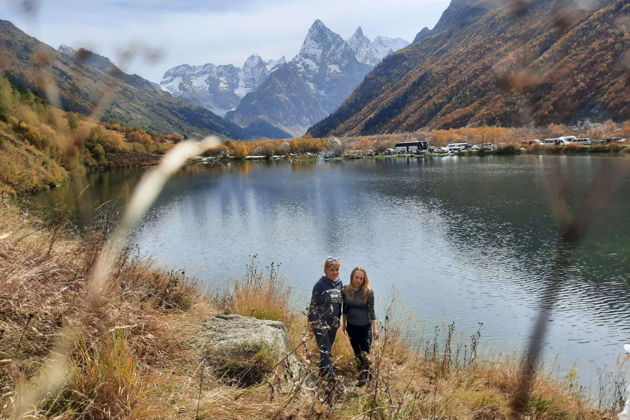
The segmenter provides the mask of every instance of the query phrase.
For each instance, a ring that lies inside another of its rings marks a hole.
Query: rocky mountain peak
[[[309,30],[304,41],[299,53],[300,56],[313,60],[317,63],[339,50],[343,50],[347,45],[343,39],[337,34],[328,28],[318,19],[313,24]]]
[[[58,49],[59,51],[65,54],[70,56],[74,56],[76,54],[76,50],[68,45],[63,44],[58,47]]]
[[[58,51],[71,57],[82,64],[97,68],[102,71],[114,75],[120,75],[122,72],[117,66],[112,63],[110,59],[106,57],[85,49],[81,49],[77,50],[67,45],[59,45]]]
[[[408,45],[408,42],[399,38],[396,39],[378,36],[372,41],[366,36],[365,36],[361,27],[359,27],[352,36],[347,41],[357,60],[362,63],[374,66],[381,62],[384,57],[395,51]]]
[[[426,36],[430,34],[431,31],[430,31],[428,27],[424,27],[415,37],[413,42],[417,42]]]
[[[262,65],[263,66],[265,65],[263,60],[260,56],[256,54],[251,54],[246,60],[243,66],[243,68],[248,68],[257,67]]]
[[[276,70],[277,69],[281,66],[287,63],[286,59],[283,55],[280,59],[276,60],[270,60],[265,63],[267,67],[268,72],[271,72]]]
[[[360,38],[365,37],[361,26],[358,26],[353,35],[350,39],[355,38]]]

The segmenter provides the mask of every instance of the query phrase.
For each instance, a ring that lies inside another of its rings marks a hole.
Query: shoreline
[[[385,154],[381,153],[371,154],[354,154],[330,157],[322,157],[315,154],[308,155],[304,154],[298,154],[276,155],[269,156],[261,155],[250,155],[240,158],[230,156],[216,157],[212,156],[208,157],[199,157],[190,161],[190,163],[198,163],[244,161],[256,161],[260,160],[269,161],[280,160],[313,161],[320,160],[331,161],[365,159],[402,158],[441,158],[445,157],[492,156],[540,155],[596,155],[619,156],[630,155],[630,145],[614,146],[605,145],[603,146],[596,146],[592,149],[588,146],[573,147],[571,146],[527,148],[522,148],[508,147],[491,151],[471,151],[443,153],[395,154]]]

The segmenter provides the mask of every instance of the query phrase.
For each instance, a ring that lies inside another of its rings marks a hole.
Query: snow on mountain
[[[245,62],[242,68],[231,65],[215,65],[211,63],[198,66],[193,66],[186,64],[177,66],[167,70],[160,83],[161,88],[175,96],[208,109],[221,116],[225,115],[228,111],[237,107],[241,98],[259,86],[271,72],[275,71],[278,67],[286,62],[283,56],[280,60],[272,60],[265,62],[259,55],[251,55]]]
[[[297,55],[266,79],[259,88],[244,97],[236,110],[228,113],[225,118],[244,127],[262,119],[295,136],[303,134],[307,128],[336,109],[369,72],[373,66],[358,60],[352,47],[340,36],[325,26],[320,20],[316,20],[309,30]]]
[[[335,110],[350,94],[374,66],[389,54],[409,44],[405,40],[378,36],[373,42],[364,35],[361,26],[347,41],[327,27],[318,18],[308,30],[298,54],[288,62],[283,57],[278,60],[265,61],[258,55],[249,56],[242,67],[213,65],[195,66],[184,65],[175,67],[166,72],[160,84],[163,89],[194,104],[205,107],[243,127],[257,126],[264,123],[266,127],[274,127],[292,135],[299,136],[308,128]]]
[[[358,27],[354,34],[346,41],[353,51],[358,61],[373,66],[378,64],[388,55],[402,48],[406,47],[410,43],[400,38],[391,38],[378,36],[372,41],[364,35],[361,27]]]

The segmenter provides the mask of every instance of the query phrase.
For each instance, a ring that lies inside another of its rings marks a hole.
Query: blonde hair
[[[367,303],[371,290],[369,286],[369,281],[367,272],[365,268],[358,266],[353,269],[350,275],[350,283],[345,287],[346,291],[350,297],[354,297],[355,292],[359,290],[363,291],[363,299],[364,303]],[[357,290],[352,284],[352,280],[356,271],[361,271],[364,275],[364,280],[361,286]]]
[[[340,262],[338,258],[329,256],[329,257],[326,258],[324,265],[324,273],[328,267],[334,264],[336,264],[340,265]]]

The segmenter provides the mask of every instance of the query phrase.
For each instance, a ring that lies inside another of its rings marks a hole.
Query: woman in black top
[[[350,284],[342,289],[343,300],[343,314],[342,331],[349,336],[350,342],[356,357],[360,374],[357,386],[363,386],[370,378],[370,362],[368,356],[370,350],[372,339],[378,339],[378,333],[374,308],[374,294],[370,287],[367,272],[363,267],[357,267],[352,270],[350,277]]]

